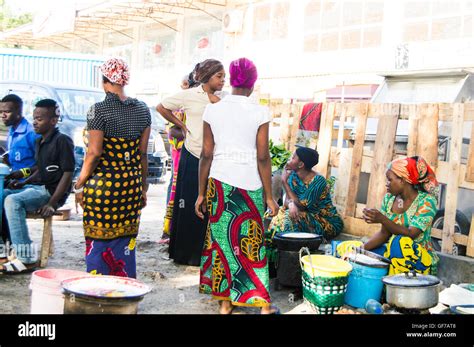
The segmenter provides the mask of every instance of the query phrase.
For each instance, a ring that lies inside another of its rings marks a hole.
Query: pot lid
[[[368,266],[368,267],[385,268],[389,267],[390,263],[386,258],[380,257],[381,258],[372,257],[366,254],[355,253],[351,253],[347,255],[347,258],[351,261],[358,264]]]
[[[424,287],[436,285],[442,282],[436,277],[431,275],[427,275],[419,274],[412,272],[408,272],[410,273],[399,274],[391,276],[387,276],[383,278],[383,283],[390,285],[405,287]]]
[[[282,234],[277,235],[282,238],[289,239],[295,238],[302,239],[300,238],[309,239],[316,239],[321,238],[320,236],[315,234],[302,232],[292,232],[288,233]]]
[[[61,282],[62,288],[69,293],[93,297],[100,298],[111,298],[124,299],[142,297],[151,291],[151,287],[131,278],[112,276],[83,276],[79,277],[71,278]]]

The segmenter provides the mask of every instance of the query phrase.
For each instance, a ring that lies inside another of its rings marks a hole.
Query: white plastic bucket
[[[30,283],[31,297],[31,314],[63,314],[64,306],[64,296],[62,293],[62,289],[61,282],[70,278],[82,276],[90,276],[90,273],[75,270],[57,269],[44,269],[33,272]]]

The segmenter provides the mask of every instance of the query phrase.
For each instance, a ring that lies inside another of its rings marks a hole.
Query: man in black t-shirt
[[[44,99],[37,103],[33,113],[33,125],[35,132],[42,136],[36,142],[35,158],[37,162],[37,167],[35,171],[29,178],[22,182],[16,181],[11,184],[12,189],[5,189],[4,194],[4,204],[5,212],[9,225],[12,245],[16,252],[16,258],[11,255],[8,259],[0,260],[0,271],[6,273],[15,273],[29,270],[35,266],[38,258],[37,253],[29,236],[26,220],[26,212],[38,212],[44,217],[52,216],[57,208],[64,204],[70,192],[73,173],[75,166],[73,140],[59,131],[56,127],[59,117],[59,108],[56,102],[50,99]]]

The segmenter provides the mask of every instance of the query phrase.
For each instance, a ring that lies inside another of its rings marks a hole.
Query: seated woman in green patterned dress
[[[367,223],[381,223],[381,230],[376,233],[364,244],[358,241],[346,241],[338,245],[337,251],[342,257],[350,247],[359,246],[388,258],[392,262],[389,271],[389,275],[414,271],[418,273],[436,275],[437,271],[438,257],[434,251],[431,242],[431,234],[432,222],[437,210],[437,199],[439,188],[434,172],[422,157],[414,156],[394,160],[389,164],[386,172],[387,182],[387,193],[384,197],[380,211],[376,209],[363,209],[364,219]]]
[[[343,230],[343,222],[332,202],[330,192],[330,187],[325,178],[311,169],[318,163],[319,157],[317,150],[304,147],[298,147],[289,162],[288,162],[282,175],[283,186],[286,193],[286,200],[283,207],[277,216],[272,219],[267,236],[267,245],[269,246],[275,234],[294,232],[302,232],[318,234],[329,240],[337,236]]]

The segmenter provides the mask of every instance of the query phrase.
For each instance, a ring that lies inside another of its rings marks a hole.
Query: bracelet
[[[29,168],[23,168],[19,170],[21,171],[20,172],[23,174],[23,178],[26,178],[30,176],[31,174],[31,169]]]
[[[75,185],[73,185],[72,190],[75,194],[80,193],[82,193],[84,189],[84,186],[80,187],[81,188],[76,188]]]

